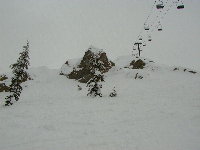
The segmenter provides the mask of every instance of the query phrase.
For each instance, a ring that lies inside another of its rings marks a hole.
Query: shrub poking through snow
[[[143,79],[143,76],[142,76],[137,73],[136,72],[135,79]]]
[[[29,65],[30,65],[29,60],[29,43],[28,41],[26,46],[23,46],[23,52],[21,52],[19,57],[16,63],[10,66],[12,70],[13,76],[11,80],[10,88],[9,89],[10,95],[6,97],[5,106],[8,106],[13,104],[13,100],[18,101],[21,93],[22,92],[22,88],[21,83],[31,79],[29,74],[25,71],[27,70]]]
[[[117,95],[117,91],[116,93],[115,86],[109,96],[112,97],[116,97]]]
[[[78,89],[78,91],[82,90],[82,87],[79,85],[77,85]]]

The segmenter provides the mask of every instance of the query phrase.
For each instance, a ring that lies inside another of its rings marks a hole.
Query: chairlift
[[[183,4],[182,0],[178,0],[177,3],[177,9],[183,9],[184,8],[184,4]]]
[[[150,29],[148,25],[144,24],[144,28],[145,30],[149,30]]]
[[[140,34],[138,37],[139,41],[142,41],[143,39],[143,38]]]
[[[150,35],[148,37],[148,41],[152,41],[152,39]]]
[[[139,42],[140,41],[142,41],[142,36],[140,34],[138,37]]]
[[[163,9],[164,7],[163,1],[159,1],[159,2],[156,6],[157,9]]]
[[[143,46],[146,46],[146,42],[144,40],[143,42]]]
[[[136,50],[135,46],[133,46],[133,50]]]
[[[182,4],[180,5],[179,6],[178,4],[177,9],[183,9],[184,7],[184,5]]]
[[[160,22],[159,21],[158,30],[158,31],[162,31],[162,26]]]

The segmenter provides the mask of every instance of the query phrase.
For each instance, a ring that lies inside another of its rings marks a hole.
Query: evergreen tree
[[[103,84],[98,83],[102,80],[100,79],[104,77],[103,76],[98,74],[95,74],[94,77],[89,80],[87,84],[87,87],[89,87],[88,91],[90,92],[86,95],[89,96],[95,97],[98,96],[102,97],[101,91],[102,85]]]
[[[30,66],[29,59],[29,43],[27,40],[27,45],[25,46],[23,46],[23,50],[20,54],[20,55],[16,63],[10,66],[12,70],[13,76],[11,80],[10,89],[9,88],[10,95],[6,97],[5,106],[8,106],[13,104],[13,100],[18,101],[21,93],[22,89],[21,83],[31,79],[29,74],[27,72],[29,64]]]
[[[104,77],[100,70],[101,70],[103,66],[101,61],[99,60],[99,56],[97,53],[96,55],[94,54],[92,58],[90,60],[91,66],[90,71],[91,69],[91,73],[93,76],[87,83],[87,87],[89,87],[88,91],[90,92],[86,95],[89,96],[95,97],[98,96],[102,97],[101,90],[102,86],[103,85],[99,83],[103,81],[104,81]]]

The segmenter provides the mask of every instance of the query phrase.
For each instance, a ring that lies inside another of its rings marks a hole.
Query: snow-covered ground
[[[200,150],[200,73],[194,74],[180,70],[173,71],[174,67],[165,66],[154,63],[150,63],[148,68],[141,70],[131,70],[127,68],[121,68],[129,63],[130,58],[124,57],[117,59],[117,66],[108,72],[106,76],[102,91],[103,98],[91,98],[86,96],[87,92],[85,85],[59,75],[60,70],[53,70],[45,67],[33,68],[30,71],[34,80],[24,83],[24,89],[20,98],[20,101],[9,107],[3,106],[3,100],[6,94],[0,93],[1,106],[0,107],[0,150],[98,150]],[[107,97],[115,85],[118,96],[114,98]],[[144,79],[135,79],[136,73],[142,75]],[[77,85],[81,86],[84,90],[78,91]]]

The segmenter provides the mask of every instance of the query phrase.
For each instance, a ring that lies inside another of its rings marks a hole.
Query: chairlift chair
[[[148,41],[152,41],[152,39],[150,35],[148,37]]]
[[[159,2],[156,6],[157,9],[163,9],[164,7],[163,3],[164,2],[160,1]]]
[[[144,27],[144,29],[148,31],[150,28],[148,27]]]
[[[138,38],[139,41],[142,41],[143,39],[142,35],[139,35]]]
[[[164,5],[162,4],[157,4],[156,7],[158,9],[163,9],[164,7]]]
[[[142,40],[142,36],[140,34],[138,37],[139,42],[140,41]]]
[[[146,46],[146,42],[144,40],[143,42],[143,46]]]
[[[184,5],[182,4],[180,5],[179,6],[178,4],[177,9],[183,9],[184,7]]]
[[[133,50],[136,50],[135,46],[133,46]]]
[[[144,24],[144,28],[145,30],[149,30],[150,29],[148,25]]]
[[[184,7],[183,1],[182,0],[178,0],[177,3],[177,9],[183,9]]]
[[[159,21],[158,30],[158,31],[162,31],[162,26],[160,22]]]

